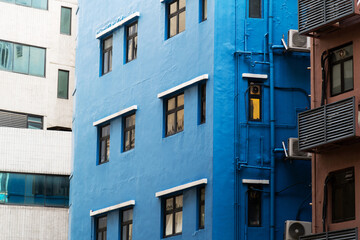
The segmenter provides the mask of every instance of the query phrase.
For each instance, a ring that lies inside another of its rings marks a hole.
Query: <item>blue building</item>
[[[309,108],[309,54],[285,50],[289,29],[297,29],[297,2],[265,0],[226,0],[221,1],[207,0],[87,1],[79,0],[79,23],[77,57],[77,79],[75,95],[76,99],[74,121],[74,164],[70,193],[70,239],[181,239],[226,240],[237,239],[283,239],[285,220],[310,221],[311,167],[310,161],[286,158],[282,145],[288,138],[297,136],[297,113]]]

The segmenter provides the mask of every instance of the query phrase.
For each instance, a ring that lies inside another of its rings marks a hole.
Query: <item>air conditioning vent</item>
[[[299,150],[299,142],[298,138],[289,138],[288,141],[288,145],[289,157],[292,158],[307,159],[311,159],[311,153],[303,152]]]
[[[310,51],[310,38],[299,34],[298,31],[299,30],[289,30],[288,33],[288,44],[289,50],[296,51]]]
[[[308,235],[311,234],[311,222],[310,222],[287,220],[288,221],[285,221],[284,240],[297,240],[302,236]]]

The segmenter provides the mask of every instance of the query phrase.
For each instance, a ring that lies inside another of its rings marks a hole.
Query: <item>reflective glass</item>
[[[64,99],[68,99],[68,92],[69,76],[69,72],[67,71],[59,70],[58,73],[58,90],[57,97],[60,98]]]
[[[24,198],[25,190],[25,183],[26,175],[22,174],[15,174],[11,173],[9,177],[8,184],[8,203],[19,204],[24,204],[25,196]]]
[[[109,137],[106,141],[106,160],[109,161],[110,149],[110,141]]]
[[[184,8],[186,4],[186,0],[179,0],[179,9]]]
[[[180,212],[176,212],[175,215],[175,233],[181,233],[182,231],[182,211]]]
[[[65,200],[67,197],[69,193],[69,179],[64,177],[56,176],[47,176],[46,179],[46,205],[49,206],[61,206],[65,205]]]
[[[173,203],[173,198],[168,198],[170,199],[166,199],[166,208],[167,212],[168,210],[172,210],[174,208]]]
[[[133,227],[132,226],[134,225],[130,224],[129,227],[129,240],[132,240],[132,229]]]
[[[28,116],[27,118],[28,124],[27,128],[28,127],[30,129],[42,129],[42,117]]]
[[[15,0],[0,0],[0,1],[5,2],[11,3],[15,3]]]
[[[106,161],[105,152],[105,141],[101,141],[100,152],[101,152],[100,157],[100,163],[104,162]]]
[[[133,44],[133,40],[131,38],[128,42],[128,61],[132,61],[130,60],[134,59],[133,52],[133,48],[134,48]]]
[[[128,225],[124,225],[122,228],[122,238],[120,239],[124,240],[127,240],[127,237]]]
[[[17,44],[14,44],[14,63],[13,68],[14,72],[23,73],[28,74],[29,72],[29,46],[25,46]]]
[[[15,3],[21,5],[27,6],[31,6],[31,0],[15,0]]]
[[[131,148],[134,148],[135,146],[135,129],[132,129],[131,132]]]
[[[200,200],[203,201],[205,200],[205,188],[201,188],[200,192],[201,190],[200,195]]]
[[[0,70],[3,70],[12,71],[13,55],[13,43],[6,42],[2,41],[0,41]]]
[[[174,234],[173,233],[173,214],[169,214],[167,215],[166,216],[165,232],[166,237],[168,235]]]
[[[110,134],[110,125],[109,125],[102,127],[102,137],[109,136]]]
[[[202,5],[203,9],[203,20],[206,20],[207,18],[207,0],[203,0],[203,7]]]
[[[104,74],[109,72],[110,71],[109,68],[109,52],[105,52],[103,58],[103,72]]]
[[[112,47],[113,39],[114,38],[110,37],[104,40],[104,49],[107,49]]]
[[[61,16],[60,31],[63,35],[64,34],[70,35],[71,33],[71,9],[69,8],[61,7]]]
[[[184,94],[182,94],[178,96],[177,99],[177,106],[180,107],[178,106],[183,106],[184,104]]]
[[[261,18],[261,10],[262,12],[261,5],[261,0],[249,0],[249,17],[252,18]]]
[[[172,3],[171,3],[169,7],[170,9],[170,14],[175,13],[177,10],[177,1],[176,1]]]
[[[29,73],[30,75],[41,76],[41,77],[45,76],[45,49],[41,48],[34,47],[30,47],[30,54]]]
[[[170,113],[167,117],[167,135],[169,135],[175,133],[175,115],[173,112],[171,115]]]
[[[167,110],[171,110],[175,108],[175,98],[172,98],[167,101],[168,102],[167,106],[168,104],[167,109]]]
[[[186,12],[183,12],[179,14],[179,31],[178,31],[179,33],[184,31],[185,30],[186,20]]]
[[[107,227],[107,216],[103,217],[98,218],[98,229],[102,229]]]
[[[131,148],[130,145],[130,131],[126,131],[125,134],[125,151],[129,150]]]
[[[123,222],[125,222],[129,221],[133,219],[133,211],[132,209],[128,209],[130,210],[123,211]]]
[[[353,61],[351,58],[351,60],[344,62],[344,91],[352,90],[353,88]]]
[[[137,37],[138,36],[134,37],[134,44],[133,42],[134,46],[133,55],[133,59],[136,59],[137,57]]]
[[[42,9],[46,10],[47,9],[48,1],[49,0],[32,0],[32,7],[40,9]]]
[[[333,65],[332,70],[332,93],[333,95],[341,93],[341,64],[335,64],[337,65]]]
[[[175,17],[170,18],[170,23],[169,27],[170,37],[172,37],[176,35],[177,33],[177,16],[173,16]]]
[[[183,110],[179,110],[177,113],[177,132],[182,131],[184,128],[184,110],[182,109]]]
[[[176,208],[181,208],[183,205],[183,195],[179,195],[181,196],[177,196],[175,200],[176,204]]]
[[[206,206],[202,205],[200,207],[200,226],[204,226],[205,218],[205,207]]]
[[[0,173],[0,203],[6,203],[8,200],[8,187],[9,173]]]

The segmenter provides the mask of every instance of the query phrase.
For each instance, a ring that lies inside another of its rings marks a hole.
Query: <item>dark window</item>
[[[112,71],[112,53],[113,37],[111,36],[102,41],[102,73],[103,75],[111,71]]]
[[[348,91],[353,90],[354,85],[353,80],[353,45],[351,44],[334,50],[333,49],[330,61],[331,67],[331,97]]]
[[[36,76],[45,77],[45,49],[37,47],[3,41],[0,41],[0,70],[8,71]]]
[[[57,97],[60,98],[64,99],[68,99],[68,95],[69,77],[69,71],[62,70],[58,70],[58,86]]]
[[[164,204],[165,202],[164,211],[164,237],[170,237],[168,236],[178,235],[182,233],[182,215],[183,199],[183,195],[177,195],[179,196],[170,197],[165,199]]]
[[[28,115],[27,118],[27,128],[32,129],[43,129],[43,120],[42,122],[43,118],[41,117],[32,115]]]
[[[166,136],[169,136],[179,132],[183,131],[184,127],[184,93],[182,93],[178,95],[173,97],[166,100]]]
[[[12,173],[0,172],[0,204],[34,205],[57,207],[68,207],[69,195],[69,176],[64,176],[42,175],[28,174]]]
[[[136,115],[134,114],[131,115],[124,118],[124,132],[123,134],[124,138],[124,142],[123,151],[127,151],[134,148],[135,146],[135,119]]]
[[[177,0],[172,2],[167,5],[168,23],[168,38],[170,38],[185,30],[186,16],[186,0]]]
[[[71,8],[63,7],[61,7],[61,12],[60,29],[60,33],[68,35],[71,35],[71,12],[72,12]]]
[[[207,0],[201,0],[202,2],[201,7],[202,5],[202,21],[208,20],[207,19]]]
[[[262,186],[260,185],[249,185],[248,188],[248,226],[253,227],[260,227],[261,225],[261,196]]]
[[[249,6],[249,18],[261,18],[262,16],[262,0],[248,0]]]
[[[261,86],[257,85],[251,85],[249,89],[249,120],[252,121],[261,121],[261,100],[262,96],[261,91]]]
[[[137,58],[137,47],[138,29],[138,22],[135,22],[127,27],[126,30],[127,47],[126,54],[126,62],[129,62]]]
[[[204,229],[205,225],[205,187],[201,187],[199,190],[199,208],[198,206],[199,214],[199,229]]]
[[[133,209],[129,209],[129,210],[122,211],[121,222],[121,240],[132,240],[133,219]]]
[[[200,123],[205,123],[206,121],[206,85],[205,83],[201,85],[200,86]]]
[[[18,113],[0,110],[0,127],[6,127],[21,128],[42,129],[43,129],[43,117],[39,116],[31,115],[23,113]]]
[[[355,195],[354,168],[350,168],[343,170],[332,173],[332,222],[336,223],[337,222],[341,222],[355,219]]]
[[[107,238],[107,216],[102,216],[104,217],[98,217],[96,223],[96,240],[106,240]]]
[[[110,124],[100,127],[99,132],[100,130],[100,137],[99,141],[100,145],[100,157],[99,164],[101,164],[109,161],[110,149]]]
[[[47,10],[47,6],[48,2],[47,0],[0,0],[2,2],[4,2],[16,4],[25,6],[30,7],[41,9]]]

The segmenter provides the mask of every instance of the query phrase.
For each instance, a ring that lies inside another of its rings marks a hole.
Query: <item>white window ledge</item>
[[[269,180],[257,179],[243,179],[242,182],[244,184],[262,184],[267,185],[269,184]]]
[[[106,117],[99,120],[95,122],[93,122],[93,126],[96,126],[108,121],[109,121],[120,116],[128,113],[132,111],[136,111],[137,109],[137,105],[134,105],[130,107],[122,110],[118,112]]]
[[[158,98],[162,98],[166,96],[188,87],[204,80],[206,80],[210,77],[209,76],[208,74],[204,74],[186,82],[172,88],[158,94],[157,96]]]
[[[247,73],[243,73],[242,76],[244,78],[260,79],[268,79],[268,75],[266,74],[259,74]]]
[[[103,30],[96,34],[96,39],[98,39],[110,32],[132,20],[138,17],[140,17],[140,13],[138,12],[136,12],[117,22],[109,24],[110,26],[107,28]]]
[[[175,187],[165,190],[158,192],[155,193],[155,197],[160,197],[173,193],[187,189],[201,185],[206,184],[207,184],[207,178],[203,178],[205,179],[202,179],[185,184]]]
[[[90,215],[91,217],[105,213],[115,210],[127,207],[134,206],[135,206],[135,200],[132,200],[125,202],[115,205],[101,209],[94,211],[90,210]]]

